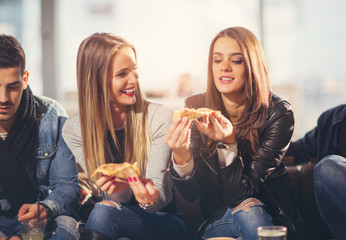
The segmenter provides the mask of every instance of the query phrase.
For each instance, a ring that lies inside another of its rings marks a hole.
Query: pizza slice
[[[137,163],[131,164],[127,162],[126,162],[118,164],[116,163],[103,164],[96,169],[92,175],[92,177],[99,173],[109,176],[118,178],[122,180],[127,182],[128,177],[137,177],[137,179],[139,179],[140,173]]]
[[[222,113],[221,112],[216,110],[214,110],[207,108],[196,108],[198,109],[190,108],[182,108],[184,109],[176,110],[175,109],[173,116],[173,120],[180,118],[186,117],[192,120],[197,119],[203,117],[209,117],[210,113],[211,114],[217,115]]]

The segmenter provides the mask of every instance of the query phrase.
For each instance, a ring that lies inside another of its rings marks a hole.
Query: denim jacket
[[[35,96],[37,106],[37,115],[40,119],[39,127],[38,142],[37,146],[34,152],[34,156],[38,165],[35,169],[35,163],[31,163],[26,166],[31,179],[41,190],[41,202],[50,208],[53,218],[59,215],[72,215],[77,206],[80,195],[80,187],[78,183],[78,173],[75,159],[62,137],[62,128],[67,118],[67,114],[63,107],[54,100],[46,97],[39,97]],[[38,178],[35,178],[35,173]]]

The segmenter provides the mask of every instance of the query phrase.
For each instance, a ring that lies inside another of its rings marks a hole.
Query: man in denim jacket
[[[38,97],[33,95],[28,85],[29,72],[25,70],[25,54],[17,40],[10,36],[0,34],[0,239],[21,239],[20,222],[29,219],[35,221],[39,218],[47,222],[45,239],[62,239],[66,240],[78,238],[77,221],[72,217],[78,203],[80,192],[80,188],[78,184],[78,174],[75,159],[61,136],[62,127],[67,117],[65,110],[54,100],[44,97]]]

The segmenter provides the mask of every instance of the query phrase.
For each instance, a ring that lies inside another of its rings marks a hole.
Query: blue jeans
[[[257,203],[251,206],[246,210],[233,208],[228,208],[224,215],[207,225],[203,237],[207,238],[216,237],[232,237],[238,240],[257,240],[257,228],[260,226],[269,226],[273,225],[271,216],[267,212],[264,208],[264,205],[256,199]],[[247,201],[247,199],[243,201]]]
[[[133,240],[142,239],[140,240],[171,239],[185,239],[186,227],[181,218],[173,214],[162,212],[149,213],[137,206],[127,205],[120,205],[119,210],[113,206],[107,205],[101,202],[102,203],[96,203],[88,218],[85,229],[93,230],[103,234],[112,239],[117,239],[124,237]]]
[[[322,217],[330,229],[336,239],[345,239],[346,235],[346,160],[343,156],[331,155],[323,158],[316,166],[314,172],[314,186],[316,201]]]
[[[79,233],[77,227],[77,222],[74,218],[67,216],[58,216],[54,221],[56,222],[57,226],[55,230],[53,230],[53,233],[50,239],[51,240],[72,240],[79,239]],[[20,222],[18,222],[17,217],[10,219],[2,217],[0,217],[0,238],[5,237],[20,236],[21,234]]]

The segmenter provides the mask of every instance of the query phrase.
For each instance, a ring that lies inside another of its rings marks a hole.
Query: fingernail
[[[114,182],[111,184],[114,186],[117,184]]]
[[[133,177],[134,182],[137,182],[137,178],[135,177]]]
[[[132,182],[132,178],[130,177],[127,179],[131,182]]]

